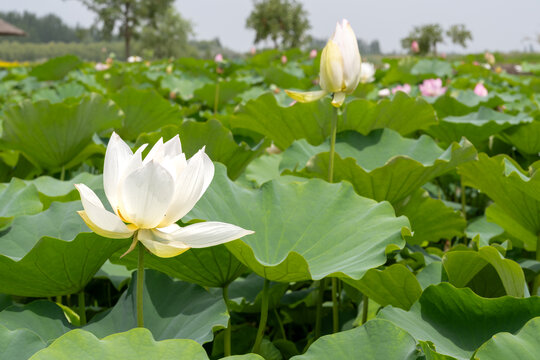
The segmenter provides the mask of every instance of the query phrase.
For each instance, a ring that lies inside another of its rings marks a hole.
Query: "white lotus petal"
[[[182,154],[182,149],[180,139],[178,134],[164,144],[164,152],[165,156],[174,157],[179,155]]]
[[[173,257],[178,255],[190,249],[190,247],[180,242],[176,242],[165,240],[161,238],[156,235],[155,231],[151,230],[144,229],[138,231],[137,237],[140,242],[151,252],[157,256],[165,258]]]
[[[169,227],[165,229],[157,229],[153,230],[154,234],[163,239],[182,243],[192,248],[201,248],[213,246],[241,238],[242,237],[254,233],[253,231],[244,229],[235,225],[219,222],[203,222],[183,227],[179,227],[176,229]]]
[[[326,95],[328,93],[324,90],[315,91],[307,92],[300,92],[289,90],[285,90],[288,96],[297,101],[303,103],[312,102],[320,99]]]
[[[329,40],[322,52],[321,56],[320,71],[320,87],[328,92],[334,92],[341,91],[343,87],[343,60],[340,48],[334,40]]]
[[[108,144],[105,155],[103,175],[103,180],[105,193],[113,209],[117,209],[118,199],[118,185],[122,174],[127,164],[128,160],[132,157],[133,153],[129,147],[120,137],[120,136],[113,132]]]
[[[338,93],[334,93],[333,99],[331,104],[335,107],[341,107],[345,100],[346,96],[344,92],[336,92]]]
[[[114,238],[129,238],[133,233],[133,229],[124,224],[120,218],[114,214],[106,210],[100,200],[94,192],[84,184],[76,184],[75,186],[80,194],[84,210],[79,212],[80,215],[89,227],[91,229],[98,234],[105,237]]]
[[[155,161],[151,161],[127,175],[120,186],[120,204],[121,216],[129,222],[134,224],[140,228],[147,229],[156,227],[162,220],[171,202],[174,191],[174,182],[169,172]]]
[[[164,150],[163,146],[164,146],[163,142],[163,138],[160,138],[152,148],[144,159],[143,164],[144,165],[148,164],[150,161],[155,160],[158,162],[163,158],[164,154]]]
[[[343,60],[343,75],[345,84],[347,91],[352,92],[357,86],[360,78],[361,70],[361,59],[359,51],[357,39],[349,23],[344,20],[341,44],[341,52]]]
[[[214,174],[214,166],[211,160],[205,153],[203,148],[189,160],[187,165],[175,182],[174,196],[165,217],[158,227],[164,227],[173,224],[184,216],[189,212],[204,193],[212,181]]]

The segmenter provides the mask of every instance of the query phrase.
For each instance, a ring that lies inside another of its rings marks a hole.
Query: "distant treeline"
[[[64,23],[61,18],[53,14],[38,16],[32,13],[26,11],[22,13],[12,11],[10,12],[0,12],[0,18],[17,27],[25,31],[29,36],[9,38],[18,42],[37,43],[60,42],[65,42],[96,41],[101,40],[98,33],[90,29],[77,26],[72,27]]]

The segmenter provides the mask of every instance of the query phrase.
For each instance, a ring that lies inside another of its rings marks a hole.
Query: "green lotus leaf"
[[[365,135],[376,129],[390,128],[402,135],[408,135],[420,129],[426,129],[438,122],[434,110],[431,105],[421,98],[412,98],[403,92],[397,92],[391,100],[385,99],[375,104],[367,100],[354,100],[347,104],[344,111],[343,118],[338,127],[338,131],[353,130]]]
[[[187,120],[178,126],[165,126],[161,131],[140,135],[137,140],[137,145],[148,143],[153,144],[162,136],[166,141],[179,133],[183,151],[188,158],[192,156],[203,147],[205,147],[205,151],[213,161],[221,162],[227,166],[229,176],[234,179],[238,177],[249,163],[263,152],[268,142],[262,142],[253,148],[250,148],[245,142],[237,143],[234,139],[232,133],[217,120],[210,120],[206,122],[199,122]]]
[[[406,240],[410,244],[415,244],[420,245],[426,242],[437,242],[441,239],[450,239],[456,236],[462,236],[467,223],[460,212],[456,211],[449,207],[442,201],[437,199],[431,198],[427,192],[419,188],[416,192],[394,205],[397,215],[405,215],[409,220],[414,233],[412,237]]]
[[[182,76],[184,77],[180,78],[174,75],[166,75],[161,81],[160,86],[161,88],[177,94],[184,100],[189,100],[193,97],[194,91],[202,87],[206,84],[210,83],[209,79],[202,77],[197,78]]]
[[[76,293],[85,286],[108,258],[116,251],[129,244],[129,240],[114,240],[103,238],[91,232],[76,212],[82,209],[80,201],[64,203],[53,203],[49,209],[35,215],[26,215],[15,218],[11,226],[0,234],[0,270],[2,277],[0,284],[0,292],[14,295],[39,297],[44,296],[52,296]]]
[[[360,279],[368,269],[381,265],[386,261],[385,250],[388,246],[395,248],[403,248],[402,230],[406,233],[409,223],[405,217],[396,218],[391,205],[385,202],[379,203],[356,195],[350,185],[343,183],[333,185],[317,179],[301,182],[289,182],[277,180],[265,183],[260,189],[248,189],[235,184],[226,177],[224,166],[217,165],[214,180],[205,194],[186,218],[228,222],[256,232],[252,235],[225,245],[243,263],[261,276],[271,280],[284,282],[323,278],[329,275]]]
[[[216,89],[216,83],[210,83],[194,91],[193,96],[195,101],[199,100],[206,104],[209,107],[213,109],[215,105],[216,94],[218,94],[218,100],[217,109],[221,109],[224,105],[229,103],[249,88],[249,84],[239,81],[234,80],[232,81],[219,81],[219,89]]]
[[[410,73],[414,75],[434,75],[440,77],[450,76],[453,74],[452,67],[450,63],[446,61],[435,59],[421,59],[411,68]]]
[[[71,55],[65,55],[67,56],[58,57],[48,60],[48,61],[33,68],[29,75],[37,78],[38,80],[43,81],[60,80],[64,78],[69,72],[79,67],[83,63],[77,56]]]
[[[317,340],[311,345],[306,353],[302,355],[294,356],[291,360],[346,359],[354,359],[360,356],[365,359],[380,360],[413,360],[417,358],[416,344],[414,338],[405,331],[385,320],[374,319],[369,321],[364,325],[360,327],[330,335],[324,336]]]
[[[270,84],[274,84],[281,88],[286,89],[296,89],[305,90],[309,89],[312,84],[312,79],[306,78],[302,71],[299,68],[297,74],[293,74],[292,71],[287,71],[280,67],[272,66],[268,66],[267,63],[264,67],[263,73],[266,83]]]
[[[495,203],[486,210],[487,220],[500,226],[510,235],[522,241],[525,249],[533,251],[536,247],[537,235],[540,231],[540,194],[540,174],[537,170],[529,178],[514,160],[504,155],[499,155],[491,158],[484,154],[479,154],[479,160],[467,163],[461,165],[458,170],[462,177],[464,184],[478,189],[489,196]]]
[[[102,265],[99,271],[95,274],[94,278],[102,278],[109,279],[118,291],[130,280],[132,275],[132,271],[128,270],[125,266],[112,263],[108,260]]]
[[[382,306],[390,305],[407,310],[415,303],[422,293],[422,289],[414,274],[403,265],[399,264],[395,264],[383,270],[372,269],[367,272],[362,279],[354,281],[349,279],[343,279],[344,282],[356,288]]]
[[[10,330],[4,326],[0,324],[0,358],[12,360],[25,360],[38,351],[46,347],[46,344],[36,334],[29,330],[25,329]]]
[[[445,254],[443,258],[443,265],[447,274],[449,283],[459,288],[464,287],[469,287],[477,294],[484,297],[497,297],[505,295],[509,295],[517,297],[523,297],[526,284],[524,274],[520,265],[512,260],[504,258],[494,247],[489,246],[485,246],[476,251],[452,251]]]
[[[480,107],[479,111],[460,116],[449,116],[440,120],[438,124],[431,127],[427,132],[444,143],[450,143],[454,141],[458,141],[464,136],[476,146],[482,145],[486,145],[489,137],[513,126],[521,124],[531,123],[534,119],[523,112],[516,115],[510,115],[503,113],[484,107]]]
[[[359,195],[371,198],[379,201],[386,200],[395,204],[414,192],[420,187],[432,179],[452,170],[458,165],[473,160],[476,156],[476,152],[473,146],[464,139],[459,144],[454,143],[446,150],[440,149],[433,139],[427,136],[421,136],[418,140],[403,138],[391,129],[376,130],[365,136],[353,132],[339,133],[336,143],[336,153],[334,167],[334,181],[347,181],[351,183]],[[320,151],[329,151],[329,144],[325,143],[317,147],[308,145],[304,140],[299,140],[283,153],[283,168],[294,169],[303,176],[327,178],[329,153]]]
[[[93,94],[83,98],[78,102],[67,102],[52,104],[47,101],[32,102],[24,101],[19,105],[6,109],[3,115],[3,132],[1,140],[4,147],[21,151],[33,164],[40,168],[51,172],[77,165],[87,157],[98,151],[92,141],[92,136],[96,133],[112,128],[117,128],[121,126],[121,113],[118,107],[110,101],[97,94]],[[81,153],[85,155],[85,158],[81,158]]]
[[[195,249],[191,249],[178,256],[170,258],[160,258],[149,253],[145,258],[145,265],[149,268],[157,270],[170,276],[185,281],[207,287],[223,287],[229,284],[246,271],[246,267],[234,257],[224,245],[220,245],[211,247]],[[122,250],[113,256],[113,262],[124,264],[132,268],[136,268],[137,264],[137,255],[132,253],[129,254],[120,259],[119,257],[123,254]]]
[[[540,153],[540,121],[533,121],[535,122],[512,127],[499,134],[502,139],[518,149],[521,152],[527,154],[536,154]]]
[[[91,333],[80,329],[73,330],[59,338],[48,347],[34,354],[30,359],[35,360],[69,360],[74,359],[97,360],[145,360],[152,359],[173,360],[180,359],[207,360],[208,356],[202,346],[191,340],[185,339],[174,339],[159,341],[155,341],[150,331],[143,328],[137,328],[121,333],[115,334],[99,339]]]
[[[200,286],[179,281],[175,281],[163,274],[153,270],[145,270],[143,302],[144,306],[144,326],[151,331],[155,338],[159,340],[170,339],[192,339],[202,344],[211,341],[213,337],[213,329],[227,326],[228,318],[227,309],[220,293],[211,293]],[[115,306],[104,316],[86,325],[84,329],[99,337],[106,336],[136,327],[136,301],[135,287],[137,274],[135,272],[132,281]]]
[[[139,134],[146,132],[155,131],[166,125],[173,124],[180,124],[182,120],[182,113],[177,105],[172,104],[161,96],[153,89],[146,89],[142,90],[132,87],[125,87],[120,91],[112,95],[112,99],[122,110],[125,116],[122,127],[117,128],[118,134],[125,140],[135,140]]]
[[[465,232],[467,236],[478,243],[479,247],[486,246],[490,245],[490,240],[502,234],[503,234],[504,230],[498,225],[494,223],[488,222],[485,216],[481,216],[474,219],[470,220],[468,224]]]
[[[43,300],[38,300],[22,306],[13,305],[0,312],[0,322],[3,326],[12,331],[23,329],[32,331],[44,344],[48,344],[65,333],[73,329],[73,327],[67,320],[62,309],[56,304],[52,302]]]
[[[21,179],[12,178],[11,182],[4,187],[0,188],[0,229],[5,227],[16,217],[22,215],[36,214],[42,210],[43,206],[39,199],[39,195],[35,186],[27,186]]]
[[[452,356],[458,359],[470,359],[475,350],[494,335],[500,332],[517,332],[531,319],[540,315],[540,297],[518,298],[508,296],[492,299],[482,298],[468,288],[458,289],[447,283],[436,284],[425,289],[417,303],[408,311],[392,307],[386,307],[379,312],[378,318],[388,320],[409,333],[417,341],[430,341],[434,346],[436,351],[441,354]]]
[[[74,82],[70,82],[58,85],[51,88],[42,88],[38,90],[32,94],[32,100],[34,101],[47,100],[52,103],[58,103],[62,102],[65,98],[77,98],[83,96],[86,90],[84,86]]]
[[[478,349],[473,358],[475,360],[489,360],[508,359],[535,360],[540,352],[540,317],[536,317],[525,324],[521,330],[515,335],[507,332],[499,333],[495,335]]]

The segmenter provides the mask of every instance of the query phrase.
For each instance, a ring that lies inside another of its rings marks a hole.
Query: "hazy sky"
[[[379,39],[383,51],[387,52],[395,50],[400,51],[400,39],[406,36],[413,26],[428,23],[440,23],[445,28],[452,24],[463,23],[472,31],[474,39],[470,44],[467,51],[498,50],[502,51],[521,50],[532,42],[537,52],[540,48],[540,44],[525,38],[534,39],[540,34],[540,0],[370,0],[300,0],[307,11],[312,28],[310,32],[314,37],[326,39],[333,32],[336,22],[344,17],[350,21],[358,37],[368,41]],[[247,51],[252,45],[255,32],[245,29],[245,21],[252,8],[252,0],[175,0],[177,9],[195,24],[196,39],[208,39],[219,37],[223,45],[238,51]],[[79,24],[86,26],[92,24],[95,16],[76,0],[0,0],[0,11],[16,10],[20,11],[27,10],[41,15],[53,12],[72,25]],[[464,51],[451,44],[440,45],[440,51]]]

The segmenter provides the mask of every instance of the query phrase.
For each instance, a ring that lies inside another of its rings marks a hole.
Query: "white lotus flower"
[[[133,236],[133,242],[126,253],[133,250],[139,240],[150,251],[159,257],[173,257],[191,248],[199,248],[211,246],[234,240],[253,233],[232,224],[211,221],[198,223],[182,228],[175,223],[189,212],[207,189],[214,177],[214,165],[203,149],[188,160],[182,152],[180,140],[178,135],[164,144],[161,138],[143,160],[142,153],[146,145],[141,146],[134,154],[128,146],[117,134],[113,133],[106,150],[103,176],[105,194],[114,212],[107,211],[97,195],[83,183],[75,185],[80,194],[84,210],[78,212],[90,229],[102,236],[112,238],[128,238]]]
[[[360,81],[361,83],[365,83],[374,82],[375,68],[374,64],[367,62],[363,62],[361,65],[360,77]]]
[[[337,24],[335,32],[323,50],[321,55],[320,68],[320,85],[323,90],[310,92],[298,92],[286,90],[287,94],[294,99],[301,102],[309,102],[317,100],[329,93],[333,93],[333,99],[332,104],[337,107],[341,106],[345,99],[346,94],[352,93],[356,88],[360,80],[361,68],[361,60],[356,37],[348,21],[344,19]]]

